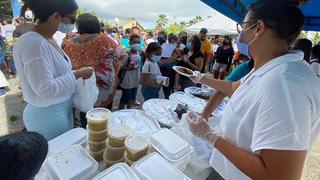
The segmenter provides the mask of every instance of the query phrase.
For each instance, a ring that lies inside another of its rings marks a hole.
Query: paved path
[[[20,131],[24,128],[22,118],[22,112],[25,105],[22,99],[22,94],[19,88],[19,84],[17,79],[13,79],[9,81],[10,83],[10,90],[5,97],[0,97],[0,136],[11,133]],[[302,180],[320,180],[320,137],[314,146],[312,151],[309,153],[309,157],[305,168],[303,173]],[[114,109],[117,109],[117,107],[121,93],[118,91],[116,97],[114,101]],[[142,97],[140,91],[139,91],[137,99],[142,103]]]

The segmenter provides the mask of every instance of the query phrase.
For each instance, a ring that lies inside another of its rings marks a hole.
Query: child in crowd
[[[162,48],[161,47],[160,43],[156,42],[151,42],[148,46],[146,50],[146,57],[147,59],[143,67],[140,82],[141,85],[142,83],[142,87],[141,91],[145,101],[155,98],[159,98],[159,92],[162,85],[163,85],[169,84],[169,79],[167,78],[162,76],[158,63],[161,59]]]
[[[120,86],[122,91],[122,95],[120,101],[119,109],[124,109],[127,105],[127,109],[131,109],[135,101],[137,94],[137,90],[139,85],[140,73],[139,62],[140,64],[141,59],[140,55],[141,47],[140,36],[134,34],[130,36],[130,49],[128,53],[128,57],[124,62],[122,68],[122,78],[120,78]]]

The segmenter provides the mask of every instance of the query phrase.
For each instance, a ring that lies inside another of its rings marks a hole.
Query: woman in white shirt
[[[73,25],[78,7],[74,0],[51,0],[47,1],[39,0],[26,0],[24,6],[32,10],[38,23],[36,25],[33,32],[29,32],[21,36],[14,47],[13,54],[22,86],[24,100],[28,103],[24,110],[23,117],[25,125],[28,131],[32,131],[40,133],[48,140],[52,139],[73,128],[72,109],[72,98],[75,91],[76,79],[81,77],[84,79],[90,78],[94,70],[88,67],[72,72],[70,59],[68,57],[52,39],[53,34],[58,30],[66,32],[73,29]]]
[[[311,59],[310,64],[311,68],[318,77],[320,77],[320,44],[316,45],[312,48],[312,61]]]
[[[209,85],[226,94],[232,96],[224,111],[220,125],[212,129],[205,120],[197,114],[190,112],[187,115],[191,131],[214,147],[210,162],[215,172],[211,179],[229,179],[233,180],[254,179],[275,179],[287,180],[300,179],[307,154],[316,140],[320,130],[320,98],[319,94],[320,82],[309,66],[303,63],[303,53],[299,51],[289,51],[289,46],[298,36],[304,24],[304,17],[297,4],[284,0],[265,0],[252,4],[241,26],[241,31],[237,41],[239,52],[254,58],[254,69],[240,81],[235,83],[216,80],[204,76],[199,73],[192,79],[197,82]]]

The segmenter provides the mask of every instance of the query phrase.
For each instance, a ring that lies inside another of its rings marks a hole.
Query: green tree
[[[197,23],[203,21],[203,18],[200,16],[196,16],[194,20],[196,24]]]
[[[164,30],[166,25],[168,22],[169,21],[166,15],[164,14],[160,14],[157,21],[156,22],[157,26],[156,27],[157,30]]]
[[[307,38],[307,33],[305,31],[301,31],[300,35],[299,35],[298,39],[302,39]]]
[[[315,45],[319,43],[320,43],[320,32],[315,32],[315,33],[312,40],[314,45]]]
[[[166,33],[168,34],[172,34],[170,33],[177,35],[181,32],[184,31],[185,27],[186,26],[182,26],[181,24],[174,23],[176,24],[170,24],[170,26],[166,29]]]
[[[8,15],[12,16],[12,13],[11,0],[0,0],[0,16],[7,15]]]

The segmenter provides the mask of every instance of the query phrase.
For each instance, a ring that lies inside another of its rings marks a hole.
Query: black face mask
[[[162,44],[166,43],[166,38],[162,37],[158,37],[157,39],[160,44]]]

